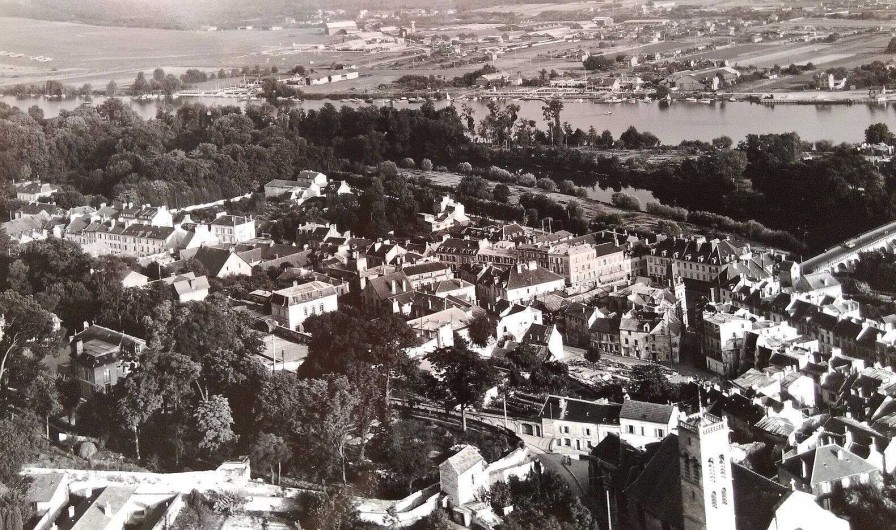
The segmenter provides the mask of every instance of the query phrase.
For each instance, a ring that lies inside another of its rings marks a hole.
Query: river
[[[687,102],[675,102],[668,106],[662,106],[656,103],[628,103],[612,104],[567,101],[560,119],[569,122],[572,127],[587,131],[592,125],[600,132],[607,129],[616,137],[630,126],[655,134],[664,144],[675,145],[684,140],[709,140],[721,136],[729,136],[736,142],[753,133],[779,133],[796,131],[805,141],[829,140],[835,143],[861,141],[865,129],[870,124],[882,122],[896,130],[896,110],[893,106],[859,104],[825,106],[803,105],[786,105],[768,106],[745,102],[718,102],[711,105]],[[63,109],[70,110],[83,103],[82,99],[50,100],[40,98],[20,99],[10,96],[1,96],[0,101],[24,109],[36,105],[42,109],[46,118],[56,116]],[[197,101],[209,105],[246,105],[235,99],[209,97],[205,98],[184,98],[167,103],[160,101],[136,102],[124,99],[138,114],[147,119],[154,118],[159,107],[177,105],[187,101]],[[520,114],[523,119],[535,120],[543,128],[542,103],[538,101],[516,101],[521,108]],[[299,107],[308,109],[319,108],[329,100],[308,100],[295,103]],[[467,102],[480,117],[486,112],[483,101]],[[399,108],[418,106],[404,101],[395,101],[394,105]],[[364,105],[360,103],[332,101],[336,105]],[[93,98],[91,104],[100,104],[104,98]],[[447,102],[439,101],[436,106],[444,106]]]

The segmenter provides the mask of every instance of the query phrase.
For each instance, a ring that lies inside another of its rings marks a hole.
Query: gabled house
[[[455,201],[448,196],[444,196],[439,203],[436,214],[419,213],[418,217],[428,232],[436,232],[449,229],[457,225],[464,226],[469,224],[470,220],[465,213],[465,209],[463,204]]]
[[[547,354],[545,359],[552,360],[559,360],[563,358],[563,337],[554,325],[546,325],[533,323],[526,332],[522,340],[523,344],[531,345],[544,350]]]
[[[252,273],[252,266],[243,258],[231,249],[212,247],[201,247],[190,255],[185,252],[181,254],[183,258],[192,259],[202,264],[208,272],[209,276],[215,278],[224,278],[232,276],[241,275],[250,276]]]
[[[599,317],[605,316],[598,307],[588,306],[578,302],[573,302],[566,307],[563,311],[563,317],[565,325],[565,337],[568,344],[579,347],[586,346],[590,343],[590,331],[591,327]]]
[[[500,339],[507,338],[515,342],[521,342],[525,334],[533,324],[542,324],[543,320],[543,315],[541,311],[535,308],[505,301],[501,301],[493,307],[498,318],[496,326],[496,338]]]
[[[202,301],[208,296],[210,287],[208,277],[204,275],[198,276],[193,272],[186,273],[164,278],[160,281],[170,286],[174,292],[178,302],[183,303],[191,301]]]
[[[440,485],[441,491],[445,493],[452,507],[459,507],[475,500],[480,493],[489,489],[489,478],[486,469],[486,462],[476,447],[469,445],[455,447],[455,453],[439,465]]]
[[[374,277],[368,279],[361,293],[363,310],[369,314],[387,314],[400,312],[396,304],[404,298],[409,312],[413,298],[413,286],[403,271],[397,271]]]
[[[831,444],[814,448],[783,461],[778,467],[779,481],[793,489],[819,496],[839,491],[855,484],[879,484],[882,478],[881,471],[859,456],[835,444]]]

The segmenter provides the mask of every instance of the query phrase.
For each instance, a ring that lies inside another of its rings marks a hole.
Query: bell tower
[[[726,418],[720,418],[701,410],[702,411],[680,420],[678,429],[680,473],[684,530],[736,530],[736,525],[731,470],[729,437],[730,431]]]

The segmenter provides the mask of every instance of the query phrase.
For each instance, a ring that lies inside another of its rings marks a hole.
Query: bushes
[[[432,171],[433,169],[433,164],[431,160],[427,158],[425,158],[421,160],[420,165],[420,169],[426,171]]]
[[[405,168],[406,169],[412,169],[416,167],[416,163],[413,158],[409,157],[407,157],[401,160],[401,167]]]
[[[769,245],[791,249],[799,249],[803,246],[793,235],[785,231],[769,229],[757,221],[738,222],[729,217],[704,211],[697,211],[688,213],[687,221],[696,224],[707,226],[734,233]]]
[[[457,171],[462,174],[467,175],[471,174],[473,170],[472,165],[468,162],[461,162],[463,163],[459,163],[457,167]]]
[[[550,192],[554,192],[557,190],[557,186],[555,182],[548,178],[542,178],[538,179],[535,185],[540,189]]]
[[[378,166],[378,172],[381,177],[388,178],[394,177],[398,175],[398,167],[394,162],[390,161],[383,161]]]
[[[508,203],[510,196],[510,191],[509,187],[505,184],[497,184],[492,190],[492,197],[494,201],[502,203]]]
[[[562,181],[559,186],[559,192],[565,194],[570,195],[574,195],[576,191],[576,185],[572,181],[567,179]]]
[[[513,182],[515,179],[512,173],[504,169],[500,168],[496,166],[492,166],[488,169],[487,176],[490,180],[501,182]]]
[[[662,219],[657,222],[656,228],[658,232],[663,234],[667,236],[673,237],[681,235],[683,232],[681,228],[677,222],[670,220]]]
[[[677,221],[687,221],[688,217],[688,210],[684,208],[667,206],[656,202],[647,202],[645,209],[647,212],[658,216]]]
[[[641,209],[641,205],[637,198],[622,192],[615,192],[611,197],[611,203],[615,206],[622,209],[637,211]]]
[[[537,181],[536,177],[530,173],[524,173],[517,178],[517,184],[528,187],[534,187]]]

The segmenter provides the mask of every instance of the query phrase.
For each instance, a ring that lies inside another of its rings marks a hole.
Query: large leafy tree
[[[277,476],[280,476],[281,465],[288,462],[291,459],[292,453],[286,441],[281,437],[274,434],[262,432],[255,439],[250,447],[250,456],[253,466],[257,468],[266,468],[270,470],[270,476],[273,484],[275,474],[274,471],[274,465],[278,468]]]
[[[26,297],[12,291],[0,292],[0,391],[5,398],[10,378],[9,371],[22,367],[27,352],[34,358],[44,354],[52,343],[55,335],[52,316],[30,297]]]
[[[463,431],[467,431],[466,414],[467,409],[481,402],[488,388],[496,382],[496,374],[494,368],[477,354],[469,350],[462,341],[458,344],[451,347],[440,348],[429,354],[427,358],[432,364],[437,377],[438,385],[444,389],[444,393],[450,398],[452,404],[460,407],[462,418]]]
[[[342,483],[347,483],[348,443],[358,430],[355,416],[359,401],[359,397],[346,376],[333,376],[322,379],[312,379],[304,380],[299,383],[303,405],[297,412],[300,429],[299,434],[303,444],[319,450],[309,454],[317,454],[322,458],[322,462],[327,469],[341,468]]]
[[[140,443],[140,431],[143,427],[162,405],[162,398],[159,391],[156,379],[146,372],[132,374],[116,387],[116,393],[114,400],[115,411],[119,421],[126,429],[133,432],[134,438],[135,455],[137,460],[141,460]]]
[[[198,447],[208,453],[216,452],[229,443],[236,441],[237,437],[232,428],[234,422],[230,406],[226,398],[219,395],[215,395],[198,403],[192,415],[198,435]]]

